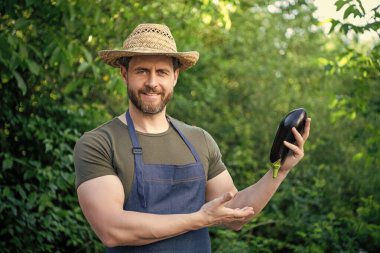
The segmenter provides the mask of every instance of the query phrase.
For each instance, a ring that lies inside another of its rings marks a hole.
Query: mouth
[[[159,93],[142,93],[143,95],[150,96],[156,96],[157,94],[157,96],[161,94]]]
[[[141,97],[144,99],[149,100],[155,100],[159,98],[161,98],[161,94],[159,93],[141,93]]]

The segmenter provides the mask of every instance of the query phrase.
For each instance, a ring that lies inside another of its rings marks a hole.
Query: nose
[[[155,74],[153,70],[152,72],[150,72],[146,81],[146,85],[153,88],[157,86],[158,84],[158,82],[156,72]]]

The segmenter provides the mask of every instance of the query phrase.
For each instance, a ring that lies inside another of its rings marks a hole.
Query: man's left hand
[[[297,131],[295,127],[292,128],[292,132],[296,140],[296,143],[294,144],[284,141],[284,145],[290,149],[289,155],[288,155],[283,163],[282,162],[281,169],[283,171],[288,171],[298,164],[302,159],[304,156],[304,145],[309,136],[310,130],[311,118],[307,118],[305,125],[305,127],[303,133],[301,134]]]

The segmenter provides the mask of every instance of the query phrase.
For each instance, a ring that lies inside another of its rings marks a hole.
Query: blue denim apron
[[[205,202],[205,196],[206,180],[203,166],[199,157],[193,146],[172,122],[170,123],[188,147],[195,159],[195,163],[183,165],[151,164],[144,164],[142,157],[143,151],[139,144],[133,123],[128,110],[126,116],[130,138],[133,146],[132,151],[134,155],[134,163],[135,169],[132,190],[124,207],[125,210],[148,213],[161,214],[183,214],[195,212],[199,210]],[[211,252],[211,247],[209,235],[207,227],[203,229],[192,231],[167,239],[146,245],[140,246],[122,246],[111,248],[107,248],[106,252],[112,253],[131,252],[189,252],[206,253]]]

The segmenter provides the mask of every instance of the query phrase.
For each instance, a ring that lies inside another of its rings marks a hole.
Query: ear
[[[120,72],[123,79],[126,84],[127,84],[127,70],[125,66],[120,65]]]
[[[176,69],[174,72],[174,85],[172,86],[175,86],[177,82],[179,75],[179,71],[180,73],[179,69]]]

